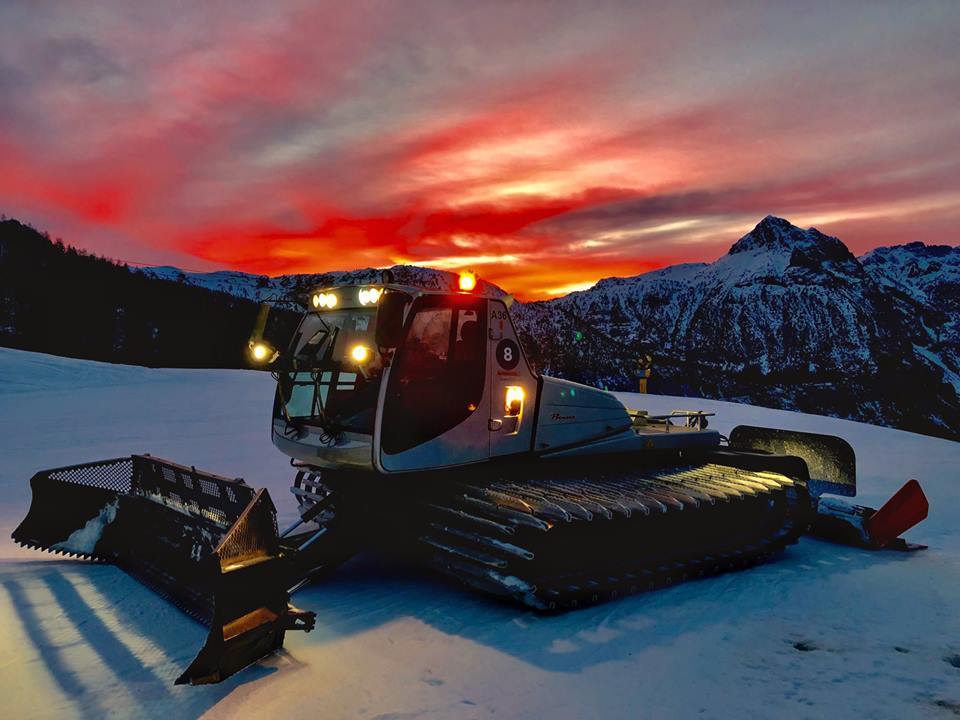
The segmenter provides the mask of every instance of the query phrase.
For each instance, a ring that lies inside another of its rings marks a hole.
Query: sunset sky
[[[469,267],[524,299],[556,295],[612,275],[631,275],[678,261],[713,261],[767,213],[841,237],[857,254],[878,245],[910,242],[960,244],[960,2],[489,2],[345,2],[6,2],[0,9],[0,211],[92,251],[128,261],[205,270],[227,268],[272,274],[412,263],[448,269]]]

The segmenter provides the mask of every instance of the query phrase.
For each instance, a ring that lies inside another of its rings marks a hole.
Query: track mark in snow
[[[422,682],[428,685],[436,687],[444,685],[445,681],[439,678],[431,676],[433,671],[427,670],[421,678],[421,682]]]

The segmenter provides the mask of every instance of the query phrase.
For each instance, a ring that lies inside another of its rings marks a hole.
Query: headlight
[[[359,364],[363,364],[367,362],[372,354],[370,348],[361,344],[357,344],[351,349],[350,354],[354,361]]]
[[[365,306],[371,304],[376,304],[382,294],[382,289],[374,288],[361,288],[358,293],[358,298],[361,305]]]
[[[311,301],[313,307],[317,309],[328,308],[332,309],[337,305],[338,299],[334,293],[317,293],[312,296]]]
[[[276,359],[278,353],[269,343],[261,342],[250,343],[249,347],[251,358],[258,363],[269,363]]]

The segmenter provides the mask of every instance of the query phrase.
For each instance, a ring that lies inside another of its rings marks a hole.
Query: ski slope
[[[623,396],[626,403],[659,412],[679,408],[717,411],[713,424],[726,433],[734,424],[749,423],[836,434],[847,438],[857,451],[862,502],[878,504],[910,476],[920,479],[931,501],[931,517],[908,536],[932,547],[921,554],[872,553],[804,539],[776,563],[562,615],[544,616],[491,601],[412,568],[370,556],[358,557],[325,582],[297,593],[296,604],[319,612],[314,633],[288,633],[285,650],[219,685],[183,688],[172,684],[204,639],[204,629],[113,567],[72,561],[16,547],[8,538],[29,505],[28,479],[36,469],[146,451],[268,487],[280,511],[281,525],[296,516],[287,488],[293,473],[267,436],[273,385],[267,374],[241,371],[157,370],[95,363],[0,349],[0,706],[3,717],[324,718],[685,718],[956,717],[960,707],[960,444],[852,422],[719,402],[648,396]]]

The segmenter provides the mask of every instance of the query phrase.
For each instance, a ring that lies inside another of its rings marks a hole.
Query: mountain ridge
[[[662,393],[734,399],[899,426],[922,427],[925,431],[955,437],[960,413],[960,332],[942,305],[958,299],[960,272],[953,274],[953,253],[940,249],[933,251],[939,266],[914,261],[914,256],[932,255],[922,243],[896,247],[888,253],[898,260],[883,263],[888,276],[879,272],[881,253],[865,264],[838,239],[811,229],[803,230],[780,218],[769,216],[731,246],[731,251],[716,261],[650,272],[630,278],[605,279],[590,289],[518,308],[520,323],[528,325],[536,343],[553,343],[547,358],[567,372],[575,363],[564,357],[576,352],[551,338],[570,336],[569,315],[618,339],[633,355],[652,354],[656,360],[651,388]],[[914,287],[918,279],[936,290],[936,303]],[[622,371],[611,383],[622,386],[633,371],[621,362]],[[918,263],[927,273],[901,271]],[[902,290],[890,292],[896,280]]]

